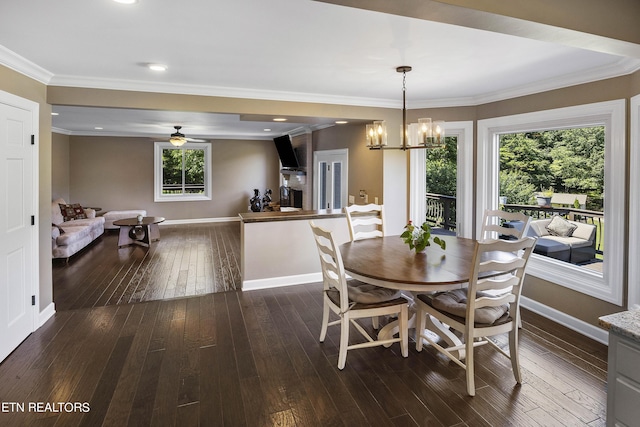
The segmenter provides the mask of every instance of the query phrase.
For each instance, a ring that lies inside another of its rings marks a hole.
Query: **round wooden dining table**
[[[464,287],[469,281],[475,248],[476,240],[451,236],[437,236],[446,241],[446,249],[442,250],[438,245],[433,244],[421,253],[417,253],[408,247],[399,236],[386,236],[381,238],[373,238],[344,243],[339,247],[346,273],[354,279],[387,288],[408,291],[415,294],[449,290]],[[437,335],[451,346],[459,345],[461,341],[447,327],[434,318],[427,318],[427,328]],[[379,331],[379,339],[387,339],[397,332],[397,322],[391,322]],[[410,329],[415,323],[415,309],[409,308],[413,314],[410,320]],[[486,272],[483,277],[489,277],[496,274]],[[509,256],[498,252],[495,256],[507,257]],[[462,349],[459,356],[464,357]]]
[[[458,288],[469,281],[469,276],[475,248],[475,240],[451,236],[438,236],[446,242],[446,249],[442,250],[438,245],[433,244],[421,253],[417,253],[408,247],[399,236],[387,236],[381,238],[367,239],[344,243],[340,247],[345,270],[352,277],[365,282],[388,288],[417,292],[427,292],[448,290]]]

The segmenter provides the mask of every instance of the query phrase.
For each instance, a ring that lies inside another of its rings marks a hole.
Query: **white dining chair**
[[[518,323],[520,307],[520,298],[526,266],[537,239],[529,236],[516,241],[504,240],[497,240],[489,242],[476,242],[469,283],[467,289],[458,289],[437,294],[419,294],[415,300],[417,309],[416,350],[422,351],[424,339],[428,341],[432,346],[466,370],[467,393],[471,396],[475,396],[474,363],[474,348],[480,345],[489,344],[511,360],[512,369],[517,383],[521,384],[521,377],[518,353]],[[426,316],[432,316],[440,322],[463,334],[463,344],[446,348],[435,342],[429,334],[424,332],[426,325]],[[487,337],[505,333],[509,333],[509,353],[503,350]],[[502,273],[490,278],[480,278],[484,272]],[[493,295],[484,291],[502,291]],[[464,363],[461,358],[466,358]]]
[[[480,241],[491,241],[497,238],[506,239],[517,240],[527,235],[527,232],[531,224],[532,218],[521,212],[508,212],[501,210],[485,210],[483,218]],[[518,319],[518,326],[522,329],[522,324],[521,319]]]
[[[331,232],[315,225],[313,221],[309,221],[319,254],[323,280],[323,316],[319,342],[325,341],[328,326],[339,325],[341,329],[338,362],[338,367],[341,371],[345,365],[348,350],[400,343],[402,357],[408,357],[408,301],[402,297],[399,291],[380,287],[355,280],[347,280],[340,252]],[[372,337],[356,319],[370,317],[376,317],[382,315],[397,315],[399,320],[399,337],[381,340]],[[366,341],[353,344],[349,344],[349,332],[352,324]],[[337,320],[329,322],[331,312],[338,316]]]
[[[377,204],[372,204],[360,205],[354,204],[343,208],[347,219],[351,241],[377,237],[383,237],[386,233],[384,206]]]
[[[351,241],[366,239],[371,238],[384,237],[386,230],[384,209],[384,205],[376,204],[372,204],[360,205],[355,204],[344,207],[343,211],[346,215]],[[373,327],[379,330],[379,318],[372,318]]]
[[[480,236],[478,240],[483,241],[488,241],[503,238],[512,239],[516,240],[526,236],[531,222],[531,217],[519,212],[508,212],[501,210],[485,210],[483,217]]]

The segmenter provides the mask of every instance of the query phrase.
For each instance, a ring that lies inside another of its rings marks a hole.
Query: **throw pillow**
[[[565,219],[555,214],[550,223],[546,227],[547,230],[551,235],[561,237],[571,237],[573,233],[577,227],[577,225],[573,224]]]
[[[77,219],[86,219],[87,217],[84,210],[80,204],[59,204],[63,218],[65,222],[70,221]]]

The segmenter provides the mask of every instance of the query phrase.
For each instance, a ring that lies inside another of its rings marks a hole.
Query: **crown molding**
[[[476,97],[452,98],[413,102],[407,102],[407,108],[411,109],[426,108],[451,107],[474,106],[545,92],[607,79],[619,77],[633,73],[640,70],[640,60],[632,58],[621,58],[620,60],[612,64],[584,71],[567,74],[564,76],[547,79],[527,85],[519,86],[510,90],[506,90],[495,93],[481,95]]]
[[[99,78],[65,75],[56,75],[8,49],[0,44],[0,64],[47,85],[57,86],[162,93],[264,100],[329,104],[368,107],[391,108],[401,108],[400,101],[387,99],[330,95],[254,89],[168,83],[155,83],[144,81]],[[543,80],[532,84],[521,86],[508,90],[471,97],[448,98],[412,101],[407,102],[408,109],[474,106],[587,83],[627,75],[640,70],[640,59],[625,57],[612,64],[581,72],[571,73],[564,76]]]
[[[54,75],[54,74],[21,56],[1,45],[0,46],[0,64],[46,85],[50,82]]]
[[[111,79],[101,79],[77,76],[54,76],[49,84],[54,86],[79,87],[102,89],[194,95],[249,99],[329,104],[387,108],[401,108],[400,101],[376,98],[355,97],[252,89],[165,83],[160,84],[152,82]],[[640,60],[632,58],[622,58],[618,61],[609,65],[540,81],[532,84],[521,86],[508,90],[471,97],[436,99],[407,102],[408,109],[447,107],[474,106],[533,94],[630,74],[640,69]]]
[[[346,105],[368,107],[397,108],[399,104],[397,100],[390,100],[374,98],[352,97],[334,95],[265,90],[249,88],[236,88],[212,86],[169,83],[154,83],[146,81],[141,81],[95,78],[89,77],[56,75],[51,80],[50,85],[54,86],[87,88],[144,92],[207,96],[263,100],[312,103]]]
[[[72,132],[68,130],[56,127],[52,127],[51,129],[52,133],[62,134],[64,135],[68,135],[68,136],[72,135]]]
[[[110,132],[90,130],[84,131],[72,131],[65,129],[53,127],[51,132],[70,136],[104,137],[138,138],[143,138],[156,140],[160,141],[164,140],[168,140],[168,135],[162,134],[141,133],[129,132]],[[272,134],[244,133],[242,134],[220,134],[204,136],[194,135],[191,137],[198,139],[202,139],[210,142],[216,140],[261,140],[270,141],[276,136]]]

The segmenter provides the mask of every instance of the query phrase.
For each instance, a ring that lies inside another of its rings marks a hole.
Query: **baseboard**
[[[243,281],[242,288],[243,291],[248,291],[252,290],[265,289],[287,286],[318,282],[322,282],[322,272],[313,273],[298,275],[261,279],[249,280]]]
[[[38,324],[36,329],[39,328],[45,324],[55,313],[55,305],[52,301],[49,305],[39,312],[38,317]]]
[[[594,340],[606,345],[608,345],[608,331],[605,330],[550,307],[523,296],[521,296],[521,301],[520,303],[522,307],[558,323]]]
[[[202,223],[223,222],[227,222],[240,221],[240,217],[218,217],[216,218],[204,218],[186,219],[182,219],[166,220],[158,225],[160,226],[167,225],[176,225],[185,224]]]

